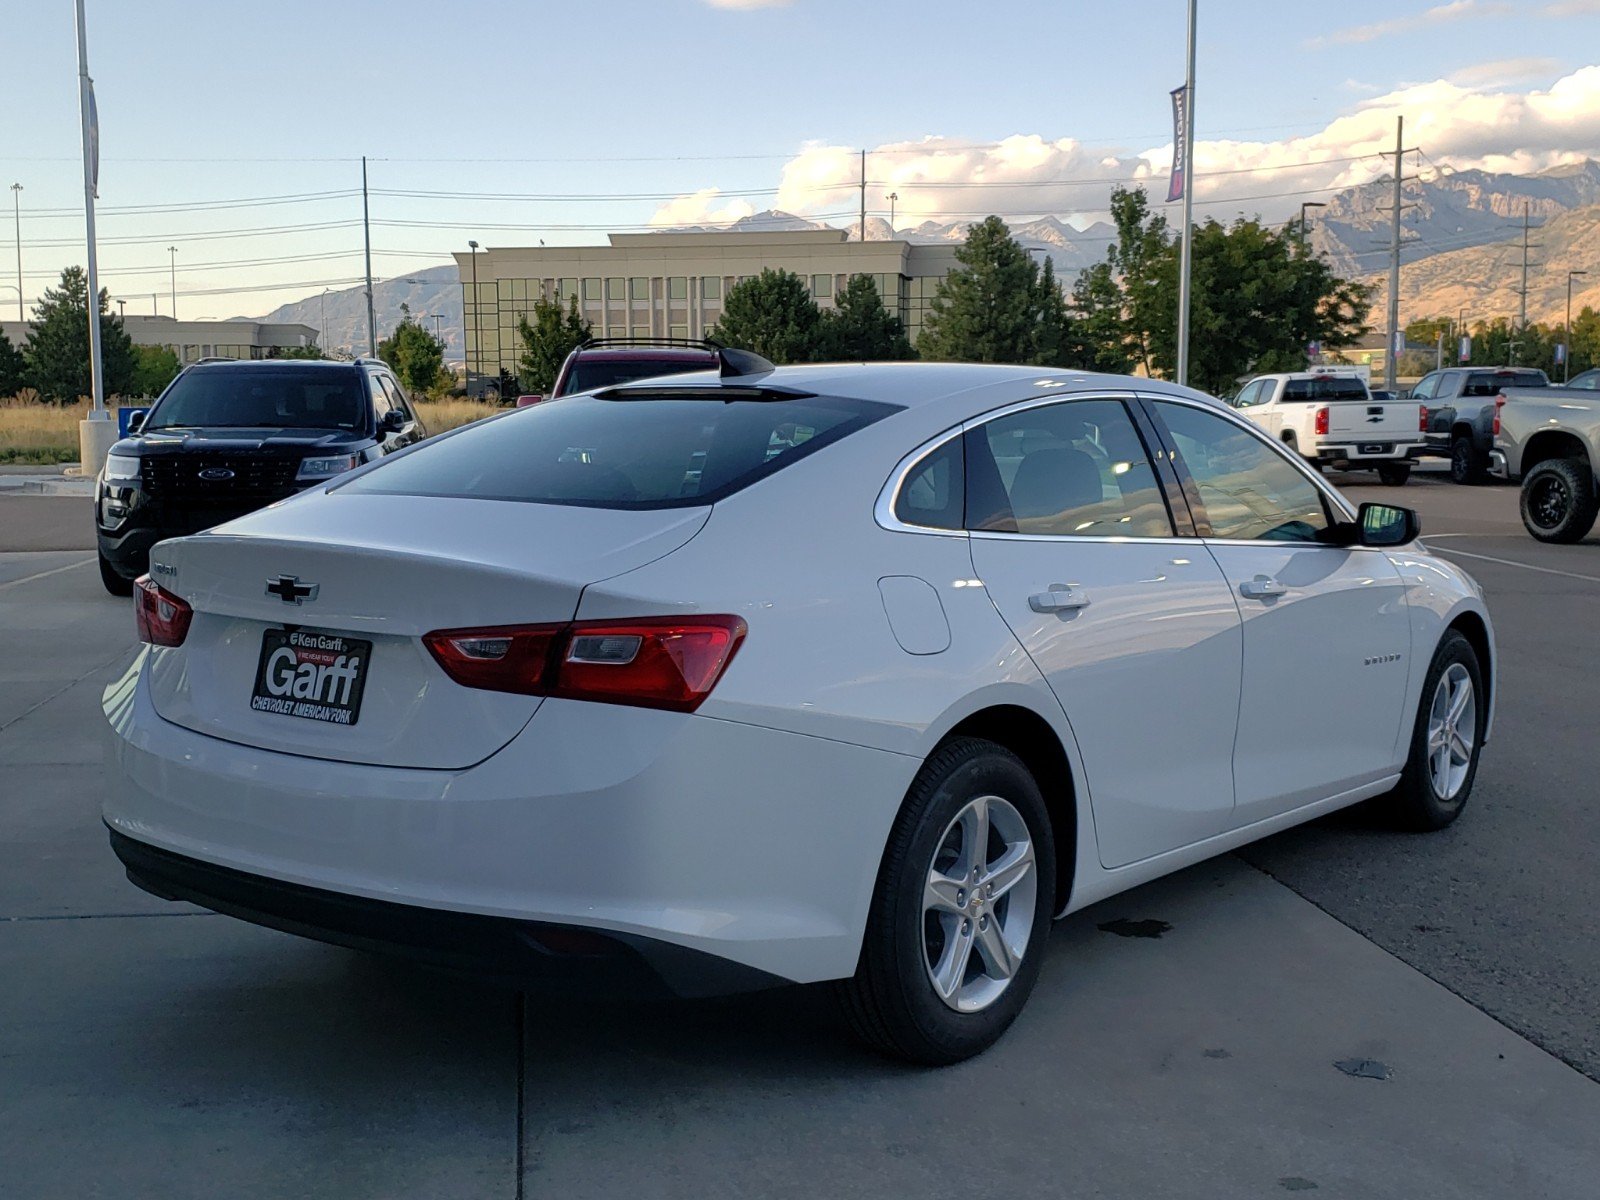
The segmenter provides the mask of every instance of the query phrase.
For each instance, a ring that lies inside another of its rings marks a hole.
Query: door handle
[[[1240,585],[1239,590],[1244,597],[1255,599],[1267,599],[1285,595],[1289,589],[1286,585],[1273,578],[1266,576],[1259,576]]]
[[[1053,584],[1049,590],[1029,596],[1029,606],[1034,612],[1045,613],[1079,610],[1088,606],[1090,602],[1089,596],[1082,589]]]

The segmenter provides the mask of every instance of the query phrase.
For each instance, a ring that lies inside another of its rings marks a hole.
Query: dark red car
[[[713,342],[663,338],[592,338],[581,344],[568,355],[548,396],[526,395],[518,397],[517,406],[522,407],[571,394],[627,383],[640,379],[719,368],[718,346]]]

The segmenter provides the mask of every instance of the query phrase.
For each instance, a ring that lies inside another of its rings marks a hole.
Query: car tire
[[[1488,711],[1481,664],[1471,642],[1457,630],[1448,631],[1438,647],[1424,679],[1407,762],[1396,788],[1372,802],[1372,809],[1398,828],[1420,832],[1441,830],[1455,821],[1466,805],[1475,781]],[[1462,729],[1461,719],[1469,714],[1461,710],[1446,724],[1452,702],[1465,686],[1465,703],[1470,709],[1469,729]],[[1468,733],[1471,740],[1465,747],[1465,761],[1460,761],[1463,739],[1453,739],[1452,734]]]
[[[864,1041],[889,1056],[922,1065],[947,1065],[978,1055],[1001,1037],[1023,1007],[1038,977],[1055,902],[1055,856],[1049,815],[1037,782],[1017,755],[990,741],[958,737],[938,749],[916,776],[890,834],[874,891],[857,972],[837,987],[847,1021]],[[979,854],[973,852],[979,828],[988,834]],[[1002,885],[999,894],[985,894],[986,881]],[[1022,838],[1031,853],[1031,870],[1023,859]]]
[[[101,581],[107,592],[114,596],[126,598],[132,595],[134,584],[116,571],[103,553],[97,551],[98,564]]]
[[[1382,464],[1378,466],[1377,473],[1380,481],[1383,485],[1396,487],[1406,485],[1411,473],[1411,467],[1409,463],[1403,464]]]
[[[1572,543],[1582,540],[1593,527],[1600,510],[1593,473],[1587,462],[1579,459],[1550,459],[1539,464],[1523,478],[1519,507],[1525,528],[1535,539],[1550,543]]]
[[[1451,452],[1451,478],[1455,483],[1467,485],[1475,485],[1485,481],[1487,464],[1474,446],[1470,435],[1460,434],[1452,439]]]

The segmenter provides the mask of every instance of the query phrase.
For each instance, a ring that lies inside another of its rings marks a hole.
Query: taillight
[[[1504,406],[1507,402],[1507,397],[1502,394],[1497,396],[1494,403],[1495,407],[1492,423],[1492,435],[1499,436],[1501,432],[1501,412]]]
[[[1316,412],[1314,418],[1314,432],[1318,435],[1326,435],[1329,431],[1329,408],[1321,407]]]
[[[134,594],[136,627],[140,640],[155,646],[171,647],[181,645],[187,634],[193,614],[191,606],[179,597],[158,586],[147,574],[135,581]]]
[[[436,631],[422,639],[441,667],[455,682],[473,688],[693,712],[703,702],[729,664],[748,628],[738,616],[713,615],[676,618],[652,618]]]
[[[1426,405],[1419,405],[1419,422],[1418,431],[1424,433],[1428,431],[1429,415],[1429,411]]]

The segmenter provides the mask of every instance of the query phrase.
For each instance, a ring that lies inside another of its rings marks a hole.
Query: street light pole
[[[1589,272],[1585,270],[1572,270],[1567,272],[1567,286],[1566,307],[1564,329],[1564,362],[1563,383],[1569,381],[1572,354],[1571,329],[1572,280],[1576,276],[1586,276]]]
[[[87,313],[89,339],[92,410],[89,422],[80,423],[80,446],[83,467],[98,474],[106,453],[91,442],[92,438],[82,426],[109,418],[105,406],[95,223],[95,201],[97,197],[98,153],[98,126],[92,79],[88,67],[84,0],[76,0],[76,19],[80,109],[85,205]]]
[[[126,300],[122,298],[118,298],[116,301],[119,307],[119,319],[125,323],[125,310]]]
[[[890,192],[886,198],[890,203],[890,220],[889,218],[891,237],[894,231],[895,205],[898,199],[897,192]]]
[[[1300,206],[1299,231],[1299,240],[1302,250],[1306,245],[1307,223],[1306,209],[1328,207],[1327,202],[1302,202]]]
[[[14,199],[14,220],[16,235],[17,284],[19,313],[19,320],[25,320],[23,308],[22,275],[22,257],[20,233],[20,210],[19,203],[20,191],[24,189],[20,182],[16,182],[11,185]]]
[[[1190,322],[1190,295],[1192,272],[1192,201],[1195,182],[1193,177],[1197,0],[1189,0],[1188,13],[1184,124],[1182,176],[1183,187],[1182,238],[1180,258],[1179,303],[1177,318],[1177,349],[1176,382],[1185,386],[1188,381]]]
[[[172,315],[175,322],[177,318],[175,272],[175,258],[177,249],[175,245],[169,247],[171,278],[171,299]]]
[[[479,244],[474,240],[469,240],[472,262],[472,289],[471,300],[473,339],[472,353],[468,365],[468,395],[472,394],[471,385],[474,365],[477,365],[481,376],[481,332],[479,322],[478,287],[476,261]]]
[[[324,343],[322,349],[325,355],[331,353],[331,346],[327,345],[326,322],[326,297],[330,289],[325,287],[321,297],[321,313],[319,331],[319,337]]]

